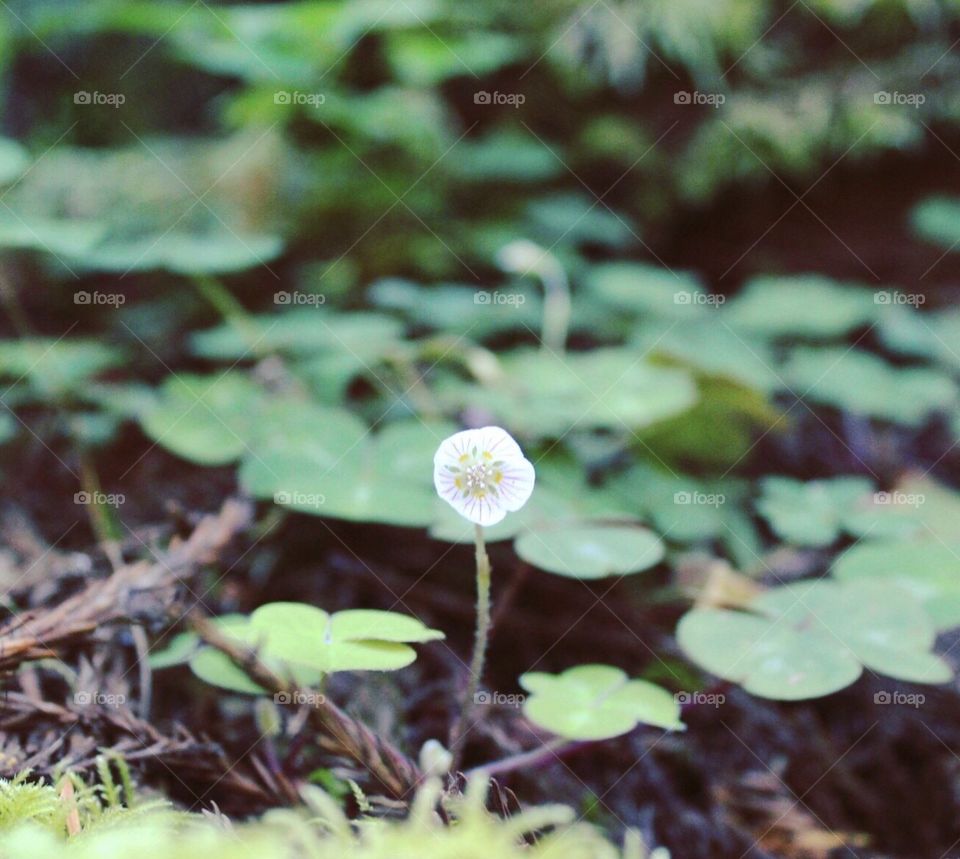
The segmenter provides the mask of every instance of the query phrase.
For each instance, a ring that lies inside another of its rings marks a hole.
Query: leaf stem
[[[244,340],[249,350],[257,357],[263,357],[263,350],[258,348],[263,335],[257,323],[231,292],[218,279],[205,275],[198,275],[189,279],[198,292],[221,316],[229,324],[233,326]]]
[[[461,703],[460,713],[450,736],[449,746],[454,756],[453,771],[458,768],[462,754],[460,746],[468,720],[474,708],[477,694],[483,673],[491,623],[491,567],[485,544],[483,529],[481,525],[475,524],[475,547],[477,591],[476,624],[473,653],[469,669],[470,675],[465,695]]]
[[[589,744],[585,742],[577,742],[558,737],[554,738],[543,744],[538,748],[516,754],[473,768],[465,773],[468,779],[475,776],[485,778],[513,771],[522,768],[531,768],[558,758],[563,754],[572,750]]]

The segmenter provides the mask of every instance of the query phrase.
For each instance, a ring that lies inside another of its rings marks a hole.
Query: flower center
[[[486,465],[481,463],[469,466],[465,471],[465,478],[468,489],[475,490],[485,488],[491,480],[492,474],[492,469]]]
[[[455,475],[455,485],[466,496],[471,496],[477,498],[484,498],[488,494],[496,496],[498,484],[503,480],[502,461],[494,459],[492,454],[487,451],[479,452],[475,449],[460,456],[458,466],[447,466],[448,470]]]

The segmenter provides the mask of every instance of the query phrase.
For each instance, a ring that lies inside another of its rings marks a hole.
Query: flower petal
[[[503,477],[497,487],[501,504],[506,511],[514,512],[523,507],[533,492],[535,481],[535,472],[534,467],[527,459],[522,459],[506,462],[503,468]]]
[[[488,426],[478,429],[464,430],[449,437],[441,443],[434,457],[434,482],[438,494],[460,514],[474,523],[484,526],[496,524],[509,512],[518,510],[525,504],[533,490],[535,475],[533,465],[525,459],[517,442],[501,427]],[[468,471],[473,479],[468,480]]]
[[[502,428],[495,426],[488,426],[471,432],[477,433],[478,445],[482,450],[492,453],[496,459],[523,459],[523,453],[518,443]]]
[[[451,504],[457,512],[472,522],[484,526],[488,526],[496,524],[504,518],[507,511],[490,494],[480,498],[475,496],[459,497]]]

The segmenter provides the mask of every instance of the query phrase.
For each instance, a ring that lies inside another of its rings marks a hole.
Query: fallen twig
[[[0,627],[0,670],[11,670],[28,661],[59,656],[61,650],[84,637],[92,636],[101,626],[122,621],[149,620],[166,614],[174,602],[174,591],[181,582],[201,566],[213,562],[226,545],[250,523],[251,509],[248,503],[233,499],[226,501],[218,514],[205,516],[186,540],[174,541],[163,556],[153,561],[143,561],[121,567],[109,577],[91,582],[82,591],[54,606],[31,610],[17,614]]]

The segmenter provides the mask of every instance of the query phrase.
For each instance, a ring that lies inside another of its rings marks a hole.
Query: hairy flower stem
[[[477,598],[476,629],[467,690],[461,703],[460,714],[451,733],[449,745],[454,757],[453,770],[458,769],[462,753],[461,742],[469,719],[474,708],[477,694],[483,672],[491,622],[491,565],[487,554],[482,526],[476,523],[475,530]]]

